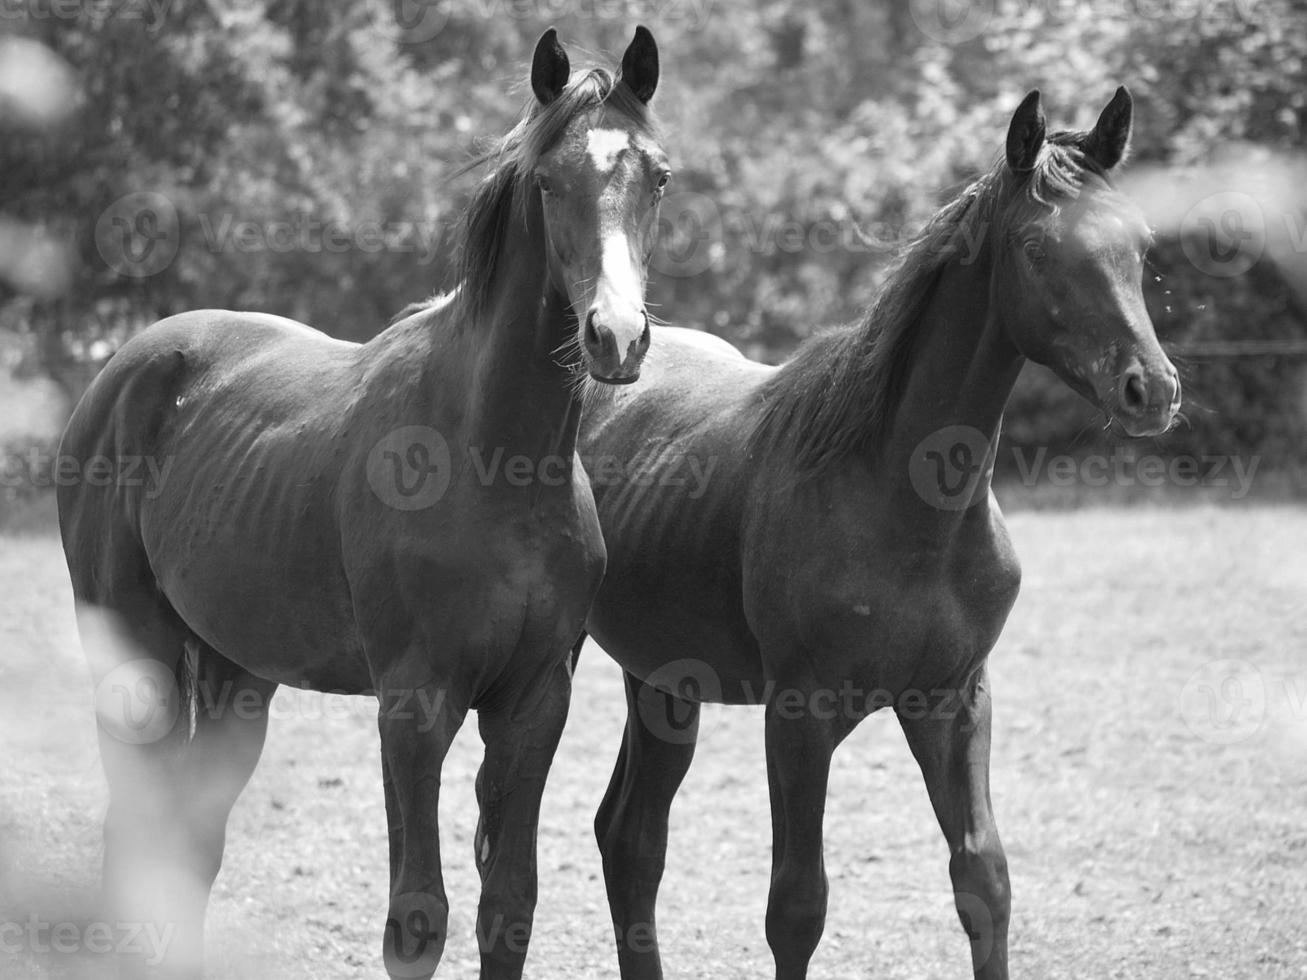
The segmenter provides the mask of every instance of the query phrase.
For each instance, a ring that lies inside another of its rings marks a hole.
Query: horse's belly
[[[720,565],[712,567],[713,574],[699,575],[709,566],[688,559],[680,563],[680,575],[660,575],[657,568],[636,560],[630,551],[611,556],[608,571],[587,619],[587,629],[604,650],[629,673],[656,686],[665,687],[683,673],[695,699],[715,703],[756,703],[756,692],[764,682],[757,645],[742,613],[739,578]]]
[[[356,692],[367,690],[369,682],[346,593],[324,569],[284,565],[277,573],[269,574],[270,556],[264,555],[259,562],[245,562],[231,555],[214,555],[159,575],[161,588],[178,614],[197,635],[226,658],[267,679],[292,686]]]
[[[626,672],[655,687],[701,703],[760,704],[767,686],[753,637],[712,620],[687,621],[682,617],[625,618],[609,621],[606,610],[595,605],[587,622],[590,635]]]
[[[142,536],[160,587],[187,626],[216,651],[259,676],[285,684],[335,690],[366,689],[367,673],[359,647],[348,586],[340,563],[339,532],[330,513],[330,494],[306,488],[265,487],[251,493],[242,484],[243,469],[230,462],[221,473],[210,473],[211,464],[192,463],[188,492],[161,496],[157,502],[147,503],[142,514]]]

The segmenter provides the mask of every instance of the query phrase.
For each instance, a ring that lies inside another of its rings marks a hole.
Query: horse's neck
[[[562,349],[575,327],[566,298],[549,278],[543,224],[538,201],[531,202],[521,234],[508,236],[495,264],[497,272],[489,293],[492,299],[480,323],[467,325],[477,346],[471,402],[468,408],[469,442],[491,452],[503,449],[503,459],[522,454],[537,462],[558,455],[566,467],[571,465],[579,423],[579,400],[572,395],[570,370],[565,365]]]
[[[938,284],[914,329],[914,342],[906,379],[890,432],[879,454],[892,478],[903,483],[905,490],[920,496],[919,490],[909,488],[915,471],[918,480],[924,452],[947,453],[963,439],[972,447],[991,446],[988,459],[973,458],[982,468],[969,499],[977,502],[988,497],[996,446],[1004,408],[1023,362],[1019,353],[1001,331],[990,294],[992,251],[987,243],[973,261],[954,260],[941,272]],[[984,439],[967,437],[953,426],[977,431]],[[960,480],[964,473],[944,474]],[[959,511],[940,512],[941,519]]]

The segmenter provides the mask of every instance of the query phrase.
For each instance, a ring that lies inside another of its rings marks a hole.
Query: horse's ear
[[[540,38],[534,52],[531,74],[532,89],[540,103],[546,105],[558,97],[566,85],[570,75],[570,63],[567,55],[557,38],[557,34],[555,28],[549,28]]]
[[[647,104],[655,92],[659,78],[659,55],[656,43],[651,33],[644,26],[637,26],[633,39],[624,53],[621,65],[621,79],[633,92],[639,101]]]
[[[1011,121],[1006,141],[1006,155],[1009,168],[1016,173],[1023,173],[1032,169],[1045,140],[1046,122],[1038,89],[1027,94],[1016,110]]]
[[[1095,160],[1105,169],[1109,170],[1118,165],[1125,155],[1129,144],[1132,126],[1133,104],[1132,97],[1125,86],[1120,86],[1112,99],[1102,112],[1094,128],[1086,139],[1083,151]]]

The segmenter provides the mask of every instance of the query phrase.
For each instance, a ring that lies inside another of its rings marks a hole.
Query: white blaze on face
[[[643,305],[643,282],[633,260],[628,238],[624,232],[614,231],[604,237],[601,255],[601,273],[599,279],[601,294],[597,299],[601,302],[607,298],[617,310],[626,307],[639,310]]]
[[[623,130],[596,128],[588,131],[587,138],[587,150],[596,169],[601,175],[606,175],[614,168],[619,154],[630,146],[630,133]]]

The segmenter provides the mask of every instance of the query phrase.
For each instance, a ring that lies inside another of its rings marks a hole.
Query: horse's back
[[[622,387],[594,386],[583,415],[580,442],[583,457],[588,449],[601,450],[614,438],[623,439],[612,430],[626,428],[681,430],[687,424],[708,414],[721,421],[720,413],[745,404],[773,369],[748,359],[725,340],[704,331],[665,326],[652,328],[651,344],[638,382]]]
[[[73,455],[87,441],[111,432],[120,437],[151,431],[168,405],[186,397],[188,388],[200,382],[231,378],[257,367],[262,358],[280,351],[289,355],[276,367],[280,390],[293,390],[301,376],[312,373],[312,364],[356,348],[295,321],[273,315],[202,309],[165,318],[130,339],[114,355],[93,382],[75,410],[64,437],[65,448]]]
[[[70,467],[101,456],[114,460],[156,453],[168,430],[168,422],[195,389],[228,386],[247,391],[263,381],[266,397],[293,395],[307,391],[307,385],[325,366],[357,346],[335,340],[297,321],[269,315],[203,309],[169,317],[144,330],[122,346],[94,380],[72,414],[61,443],[60,454]],[[70,493],[61,494],[61,508],[72,505],[88,485],[85,480],[60,482]]]

